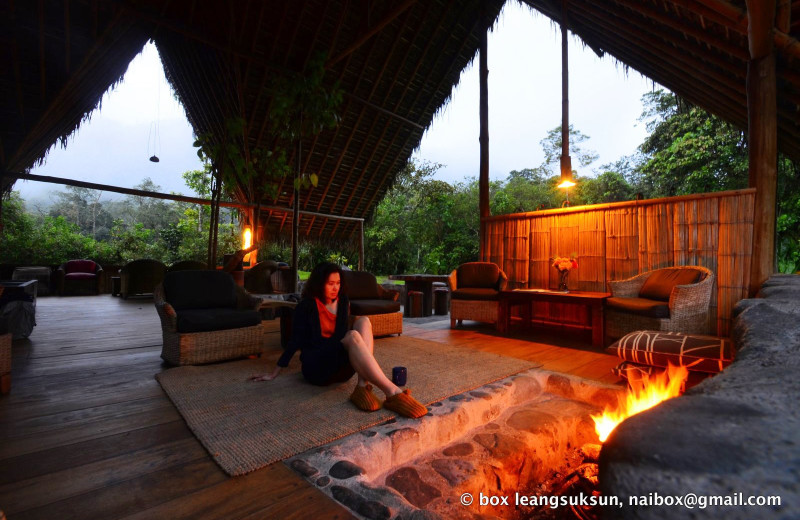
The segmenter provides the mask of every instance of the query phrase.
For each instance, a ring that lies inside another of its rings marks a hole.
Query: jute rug
[[[355,408],[348,399],[356,383],[355,377],[343,384],[324,387],[311,386],[301,377],[298,353],[277,379],[267,382],[248,382],[251,375],[272,370],[279,354],[276,350],[259,358],[201,366],[178,367],[156,374],[157,379],[196,436],[224,471],[231,475],[241,475],[385,421],[397,415],[387,409],[367,414]],[[392,337],[376,340],[375,357],[390,378],[392,366],[405,366],[408,370],[408,385],[413,396],[426,405],[534,367],[533,363],[505,356],[408,337]],[[378,397],[383,400],[383,394],[377,390]]]

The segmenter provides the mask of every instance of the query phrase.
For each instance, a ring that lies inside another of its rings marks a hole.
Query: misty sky
[[[132,188],[148,176],[166,192],[190,194],[181,177],[181,172],[202,167],[193,146],[193,132],[164,77],[155,46],[147,45],[142,53],[131,62],[123,82],[104,96],[101,106],[68,142],[68,148],[52,148],[43,166],[33,169],[31,173],[83,180]],[[490,177],[503,180],[511,170],[538,166],[543,159],[540,143],[548,131],[561,124],[561,83],[560,30],[549,19],[515,2],[508,2],[488,42],[489,70]],[[601,59],[574,37],[570,37],[570,124],[591,138],[581,146],[597,152],[601,158],[586,171],[579,171],[579,175],[593,175],[593,169],[633,153],[646,135],[644,125],[637,120],[642,111],[641,96],[654,87],[652,82],[606,57]],[[442,108],[425,134],[414,158],[443,164],[437,178],[453,183],[477,176],[479,156],[478,137],[478,59],[462,73],[461,80],[448,105]],[[65,189],[58,185],[18,180],[15,186],[26,200],[47,199],[51,191]],[[147,160],[154,153],[161,159],[157,164]],[[108,199],[119,196],[109,193],[103,196]]]

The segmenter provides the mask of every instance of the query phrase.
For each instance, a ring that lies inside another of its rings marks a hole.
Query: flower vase
[[[568,287],[568,282],[569,270],[559,270],[559,279],[558,290],[562,292],[569,292]]]

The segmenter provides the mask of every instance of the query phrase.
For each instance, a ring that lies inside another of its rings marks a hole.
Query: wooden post
[[[487,260],[486,253],[486,232],[483,218],[490,216],[489,203],[489,144],[488,121],[488,59],[487,54],[488,26],[481,32],[480,43],[479,72],[480,88],[480,99],[479,103],[480,119],[480,133],[479,137],[480,151],[479,192],[480,234],[480,256],[481,260]],[[486,6],[484,1],[482,7],[483,12],[482,21],[486,21]]]
[[[299,202],[300,192],[299,188],[301,161],[301,143],[298,138],[297,149],[297,163],[295,168],[293,206],[292,231],[292,258],[290,267],[293,287],[292,292],[297,292],[298,260],[299,224]]]
[[[748,38],[751,58],[748,63],[747,80],[749,172],[749,186],[756,188],[753,246],[749,292],[751,297],[757,293],[763,283],[776,270],[775,239],[777,182],[777,119],[775,57],[772,34],[774,25],[776,1],[747,0],[748,16]]]
[[[359,223],[359,257],[358,270],[363,271],[365,263],[365,256],[364,233],[364,222],[362,219]]]

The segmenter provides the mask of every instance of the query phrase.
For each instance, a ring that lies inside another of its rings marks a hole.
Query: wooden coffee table
[[[531,302],[542,302],[584,305],[590,309],[592,336],[592,343],[594,347],[602,348],[604,343],[604,308],[605,300],[610,297],[610,293],[579,291],[561,292],[538,289],[501,290],[499,297],[500,308],[498,320],[498,331],[503,334],[508,332],[510,324],[512,305],[522,305],[521,313],[523,321],[526,325],[530,323],[531,313]]]

